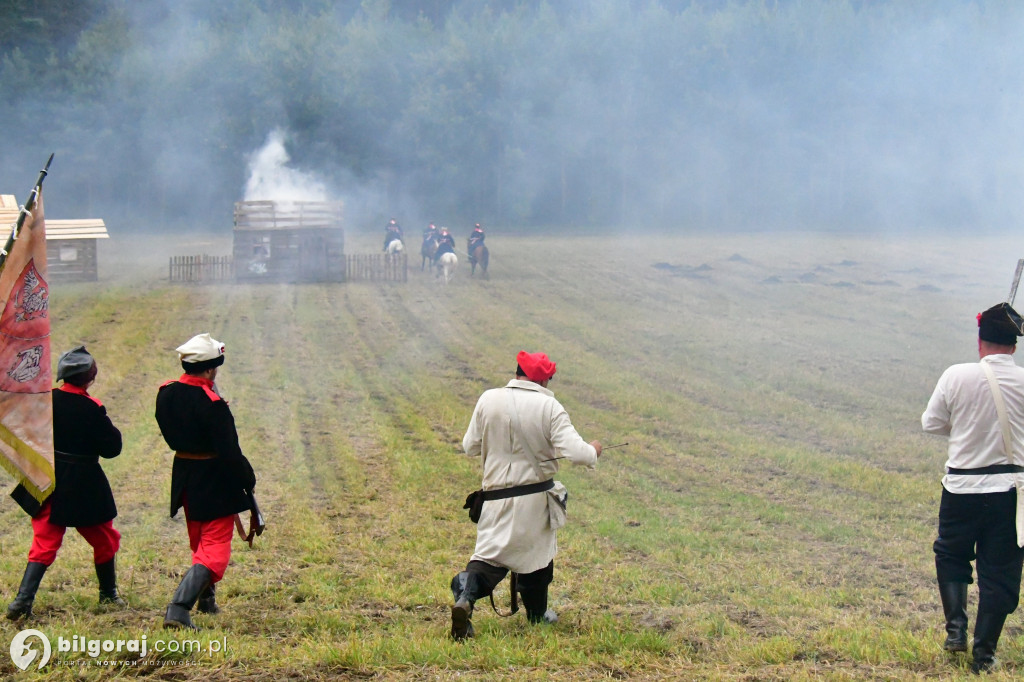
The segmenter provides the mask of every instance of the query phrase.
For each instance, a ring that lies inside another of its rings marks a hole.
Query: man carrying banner
[[[946,624],[945,650],[954,652],[967,651],[967,586],[973,582],[971,561],[976,559],[979,597],[974,635],[972,672],[985,672],[996,666],[995,651],[1006,617],[1018,607],[1024,552],[1019,545],[1024,536],[1018,505],[1019,483],[1024,467],[1024,369],[1013,360],[1018,336],[1024,335],[1024,320],[1008,303],[1000,303],[978,315],[978,340],[979,362],[952,365],[941,376],[920,421],[925,432],[948,436],[948,456],[939,512],[938,536],[933,545],[938,583]]]
[[[219,368],[224,362],[224,345],[206,333],[195,336],[177,349],[184,373],[178,380],[168,382],[160,388],[156,402],[156,418],[165,441],[175,453],[172,472],[170,516],[174,517],[179,509],[184,507],[192,555],[192,566],[183,578],[166,610],[164,627],[197,629],[190,619],[190,611],[197,602],[199,612],[214,614],[219,611],[215,598],[215,584],[222,579],[230,559],[232,537],[238,513],[249,510],[255,515],[252,493],[256,480],[252,467],[241,451],[233,417],[227,403],[218,393],[214,382]]]
[[[120,454],[122,447],[121,432],[111,422],[102,403],[87,392],[97,376],[97,365],[83,345],[63,354],[58,361],[57,380],[64,383],[52,393],[56,483],[53,493],[32,517],[33,539],[24,576],[16,598],[8,607],[7,618],[14,620],[31,615],[33,602],[43,575],[56,558],[67,528],[74,527],[93,548],[95,568],[99,583],[99,602],[126,606],[117,591],[115,561],[121,535],[111,523],[118,513],[109,483],[99,463],[99,458],[113,458]],[[26,508],[35,501],[22,484],[11,495]]]
[[[451,636],[458,641],[474,635],[471,618],[475,600],[488,596],[510,570],[516,574],[518,586],[530,623],[554,623],[558,616],[547,608],[548,587],[553,577],[553,559],[557,551],[556,530],[564,522],[567,493],[563,485],[553,480],[564,457],[575,464],[595,465],[603,447],[597,440],[586,444],[571,423],[566,411],[547,386],[557,367],[545,353],[518,353],[516,375],[505,387],[485,391],[477,402],[462,445],[468,456],[482,456],[483,478],[476,547],[466,569],[452,580],[453,598]]]

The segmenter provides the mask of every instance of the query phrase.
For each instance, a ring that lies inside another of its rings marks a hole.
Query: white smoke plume
[[[327,201],[326,185],[311,173],[287,167],[290,158],[285,147],[286,133],[280,129],[276,129],[268,135],[265,145],[250,156],[249,169],[249,176],[246,183],[244,201],[275,201],[279,202],[302,201]]]

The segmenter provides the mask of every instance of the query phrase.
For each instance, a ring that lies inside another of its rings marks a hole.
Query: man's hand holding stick
[[[602,446],[600,442],[595,440],[589,443],[597,450],[597,455],[599,458],[603,450],[613,449],[629,445],[629,443],[625,442],[609,446]],[[566,458],[565,456],[558,457],[542,460],[540,463],[558,460]]]

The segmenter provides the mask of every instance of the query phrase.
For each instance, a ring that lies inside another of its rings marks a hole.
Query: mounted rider
[[[484,231],[479,223],[476,223],[473,230],[468,238],[467,250],[471,257],[476,247],[484,244],[485,236]]]
[[[425,243],[437,239],[439,236],[439,232],[437,227],[432,223],[428,225],[428,227],[423,230],[423,242]]]
[[[403,240],[404,235],[402,229],[396,221],[395,219],[391,219],[385,228],[385,233],[383,251],[387,251],[388,246],[392,240]]]
[[[446,227],[442,227],[438,239],[438,247],[434,255],[434,262],[437,263],[442,255],[446,253],[454,253],[455,244],[455,240]]]

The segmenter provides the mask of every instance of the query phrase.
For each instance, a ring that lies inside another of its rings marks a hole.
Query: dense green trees
[[[370,224],[393,213],[411,225],[423,222],[510,224],[799,227],[1004,226],[1022,216],[1015,200],[1022,183],[1020,117],[1023,10],[1010,0],[865,2],[858,0],[517,0],[465,2],[410,0],[146,0],[9,0],[0,6],[0,122],[3,132],[0,192],[22,192],[50,150],[59,154],[49,185],[61,215],[100,215],[133,227],[191,224],[225,227],[245,184],[247,159],[275,128],[287,131],[293,165],[318,174],[353,209],[350,218]]]

